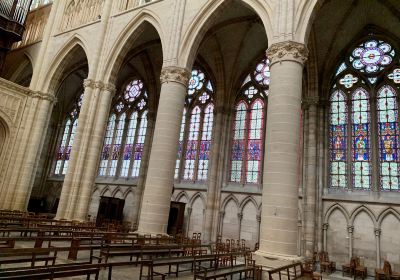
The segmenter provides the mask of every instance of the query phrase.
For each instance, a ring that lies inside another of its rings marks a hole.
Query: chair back
[[[384,273],[386,276],[390,276],[392,273],[391,265],[388,261],[384,261],[384,264],[383,269]]]

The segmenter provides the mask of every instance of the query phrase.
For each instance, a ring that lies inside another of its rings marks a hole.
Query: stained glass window
[[[383,190],[399,190],[399,153],[398,146],[399,142],[398,123],[398,110],[396,97],[397,95],[393,87],[384,84],[378,91],[377,100],[378,120],[379,148],[380,170],[380,188]]]
[[[142,79],[133,79],[126,84],[123,91],[114,97],[112,109],[109,118],[102,151],[100,161],[99,171],[98,174],[103,177],[113,177],[134,178],[139,176],[140,169],[147,128],[147,112],[148,96]]]
[[[347,166],[346,162],[347,142],[347,112],[346,99],[344,93],[338,90],[331,95],[330,134],[331,165],[331,187],[335,187],[344,188],[347,186],[347,179],[346,172]]]
[[[370,158],[370,116],[369,95],[364,88],[357,88],[352,95],[352,134],[353,156],[353,164],[352,171],[354,188],[361,189],[369,189],[371,182],[370,177],[371,173]]]
[[[75,136],[77,128],[80,109],[82,104],[83,94],[81,94],[78,98],[73,104],[71,109],[66,118],[64,124],[62,136],[59,143],[56,154],[56,158],[55,165],[53,173],[55,175],[65,175],[67,171],[69,164],[70,157]]]
[[[398,128],[397,93],[400,79],[398,79],[399,60],[396,51],[391,44],[383,40],[370,37],[349,50],[347,58],[339,64],[335,75],[330,102],[330,187],[356,189],[362,190],[379,189],[384,191],[399,190],[399,175],[400,171],[398,162],[399,154],[398,145],[399,139]],[[372,172],[372,162],[379,162],[379,178],[375,178]],[[379,186],[374,187],[373,182],[379,182]],[[376,107],[370,106],[370,102],[376,103]],[[372,149],[379,152],[371,153]],[[377,101],[369,101],[373,98]]]
[[[261,184],[262,163],[264,144],[264,125],[266,98],[268,93],[270,80],[269,59],[263,59],[256,65],[255,70],[248,75],[243,82],[241,90],[236,103],[234,115],[232,136],[230,169],[229,180],[234,183],[251,184]]]
[[[178,152],[175,169],[175,179],[194,182],[207,180],[210,156],[213,124],[214,116],[213,93],[213,88],[211,82],[203,70],[196,68],[192,71],[188,86],[188,91],[186,97],[185,108],[183,112],[178,145]]]

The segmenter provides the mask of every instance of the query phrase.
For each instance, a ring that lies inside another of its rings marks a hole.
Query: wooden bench
[[[184,249],[175,248],[165,249],[142,248],[140,249],[131,248],[127,247],[129,248],[110,248],[106,250],[101,250],[100,255],[100,257],[104,257],[105,259],[105,263],[107,263],[109,258],[111,257],[122,256],[129,256],[131,261],[134,257],[136,257],[136,261],[143,258],[143,256],[147,256],[156,257],[166,255],[170,256],[177,255],[183,255],[184,251]]]
[[[16,279],[22,280],[27,279],[31,280],[36,279],[45,279],[66,278],[78,276],[86,276],[89,280],[91,275],[95,275],[95,279],[97,280],[99,276],[100,268],[98,265],[79,265],[72,264],[68,265],[54,267],[44,267],[23,269],[12,271],[0,271],[0,280],[4,280],[9,279],[11,280]]]
[[[292,280],[297,279],[304,276],[304,271],[303,266],[301,262],[296,262],[298,263],[295,263],[280,267],[270,270],[268,270],[269,278],[269,280],[273,280],[273,274],[278,274],[279,280],[281,280],[282,276],[286,276],[287,280],[294,279]]]
[[[242,279],[243,273],[246,279],[261,279],[261,268],[254,265],[255,264],[250,264],[246,262],[245,264],[234,265],[225,267],[207,268],[200,265],[196,265],[196,269],[194,275],[194,280],[198,279],[203,280],[215,279],[220,278],[225,278],[230,275],[231,278],[235,275],[239,274],[239,279]]]
[[[57,252],[56,250],[52,256],[49,251],[26,251],[10,252],[11,251],[6,252],[5,253],[3,249],[1,253],[0,251],[0,266],[5,264],[26,263],[30,263],[31,267],[34,267],[36,262],[45,262],[46,267],[50,261],[52,265],[54,265],[57,257]]]
[[[243,255],[243,253],[227,253],[225,254],[218,254],[198,255],[194,255],[163,258],[158,258],[146,260],[141,260],[140,279],[143,277],[143,271],[147,269],[147,279],[152,279],[156,273],[153,268],[157,267],[168,266],[168,275],[175,274],[176,277],[178,277],[180,272],[189,270],[180,270],[178,266],[186,264],[191,264],[189,271],[193,271],[195,266],[196,265],[200,265],[204,262],[209,262],[211,267],[218,267],[220,263],[220,259],[226,257],[232,258],[236,258],[236,256]],[[171,270],[172,266],[176,267],[175,271]]]

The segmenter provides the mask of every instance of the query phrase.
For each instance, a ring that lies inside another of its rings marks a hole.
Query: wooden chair
[[[322,274],[319,273],[314,271],[314,260],[306,260],[304,263],[303,267],[302,265],[302,274],[308,278],[310,278],[313,280],[322,280]]]
[[[367,276],[367,267],[366,267],[362,264],[361,263],[360,258],[357,258],[356,260],[356,264],[354,270],[354,279],[358,278],[356,277],[359,276],[363,278],[361,279],[365,279]]]
[[[329,257],[328,252],[322,251],[319,255],[321,270],[321,272],[325,272],[330,273],[334,272],[336,269],[336,263],[329,260]]]
[[[344,264],[342,266],[342,275],[344,276],[346,272],[348,275],[353,276],[354,272],[354,271],[356,264],[357,257],[353,257],[350,259],[350,263]]]
[[[390,279],[391,271],[391,266],[389,262],[388,261],[384,261],[383,269],[378,269],[380,268],[375,269],[375,279],[378,280],[385,280]]]

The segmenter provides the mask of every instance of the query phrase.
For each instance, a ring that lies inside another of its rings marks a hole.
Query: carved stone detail
[[[270,60],[272,65],[278,62],[287,61],[292,61],[297,62],[303,65],[307,60],[309,52],[305,45],[297,42],[291,41],[287,41],[285,42],[277,43],[270,46],[270,47],[267,51],[267,55]]]
[[[166,67],[161,70],[161,72],[160,79],[161,83],[174,82],[180,83],[184,85],[185,86],[187,86],[189,81],[190,76],[190,72],[187,70],[183,68],[177,67]]]
[[[88,87],[93,88],[94,88],[95,84],[95,81],[91,79],[85,79],[83,83],[84,88]]]

